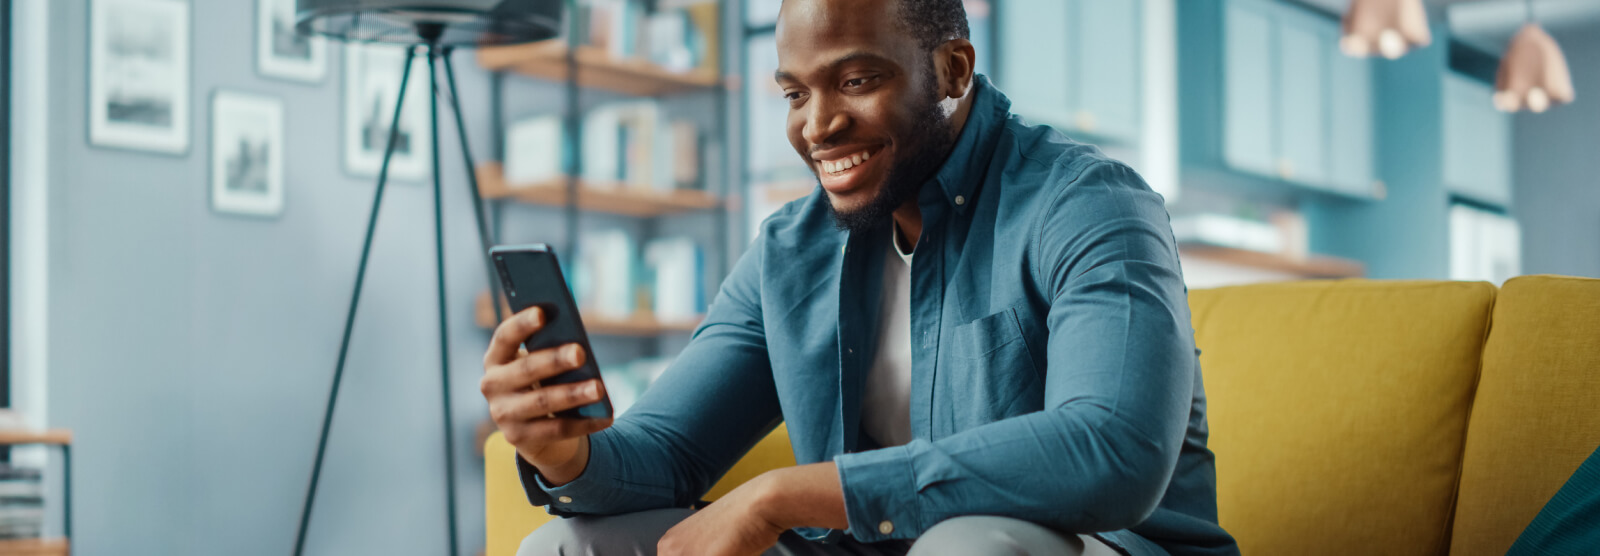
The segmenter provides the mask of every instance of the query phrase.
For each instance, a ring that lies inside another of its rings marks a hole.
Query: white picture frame
[[[181,155],[188,151],[190,140],[190,15],[188,2],[180,0],[94,0],[90,7],[89,72],[89,133],[91,145]]]
[[[280,99],[235,91],[217,90],[211,98],[211,146],[210,195],[212,209],[217,212],[269,217],[281,214],[284,204],[284,105]]]
[[[295,32],[295,0],[257,0],[256,34],[257,70],[263,76],[307,83],[319,83],[325,78],[327,66],[327,40],[319,36],[301,36]]]
[[[400,82],[402,65],[409,50],[404,47],[384,44],[352,43],[345,45],[344,130],[344,154],[346,172],[363,177],[376,177],[381,167]],[[401,131],[387,176],[392,179],[419,181],[425,179],[430,171],[431,143],[427,95],[429,87],[426,59],[420,56],[411,64],[411,75],[399,127]]]

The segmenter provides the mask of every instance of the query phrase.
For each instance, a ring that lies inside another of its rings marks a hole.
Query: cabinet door
[[[1276,175],[1285,180],[1312,185],[1322,185],[1327,179],[1326,151],[1327,129],[1324,122],[1327,115],[1325,71],[1326,64],[1321,29],[1330,24],[1307,14],[1285,9],[1280,15],[1277,68],[1278,109],[1277,114],[1279,158],[1276,165]]]
[[[1234,169],[1266,175],[1275,175],[1275,130],[1273,108],[1274,93],[1272,56],[1274,39],[1273,23],[1269,5],[1261,2],[1238,0],[1227,3],[1224,27],[1224,106],[1223,155],[1226,163]]]
[[[1142,47],[1141,0],[1077,0],[1076,22],[1071,28],[1075,30],[1078,73],[1072,79],[1076,86],[1076,107],[1072,122],[1077,130],[1129,144],[1136,142],[1140,132]]]
[[[1446,74],[1444,78],[1444,183],[1451,192],[1480,201],[1500,206],[1508,206],[1511,200],[1510,155],[1510,116],[1493,109],[1491,88],[1485,84],[1453,74]]]
[[[1365,58],[1352,58],[1343,54],[1330,42],[1325,50],[1330,69],[1329,128],[1329,185],[1333,190],[1353,195],[1374,196],[1376,188],[1373,165],[1374,152],[1371,62]]]
[[[998,40],[1001,51],[996,60],[999,71],[997,86],[1012,100],[1014,112],[1033,122],[1059,124],[1070,122],[1069,39],[1071,2],[1060,0],[1006,0],[997,6],[1000,28]]]

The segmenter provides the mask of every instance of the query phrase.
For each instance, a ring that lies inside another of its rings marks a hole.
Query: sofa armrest
[[[487,556],[513,556],[526,536],[553,518],[541,507],[532,505],[528,502],[516,468],[514,448],[505,441],[501,433],[495,432],[487,438],[484,446],[485,466]],[[795,465],[785,425],[781,425],[754,447],[709,490],[704,498],[714,501],[741,484],[768,470]]]

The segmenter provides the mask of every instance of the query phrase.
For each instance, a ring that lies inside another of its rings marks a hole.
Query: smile
[[[830,160],[822,160],[818,161],[819,168],[824,172],[831,175],[842,175],[849,172],[856,167],[871,159],[872,151],[864,150],[859,152],[854,153]]]

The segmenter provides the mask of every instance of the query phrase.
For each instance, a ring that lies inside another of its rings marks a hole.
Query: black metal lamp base
[[[492,244],[475,173],[450,57],[454,47],[440,42],[451,36],[451,26],[435,21],[412,21],[410,35],[421,39],[424,45],[409,47],[402,69],[402,79],[378,178],[330,392],[319,438],[315,459],[295,542],[294,555],[304,554],[306,537],[348,352],[351,335],[363,285],[377,220],[387,182],[389,166],[394,150],[412,62],[418,48],[425,50],[428,57],[430,80],[430,131],[432,135],[432,161],[440,352],[449,541],[451,555],[459,552],[455,487],[454,436],[451,426],[451,405],[446,290],[445,285],[441,171],[438,134],[439,60],[443,62],[445,77],[467,173],[484,263],[489,270],[486,275],[492,295],[498,296],[498,288],[487,252]],[[502,319],[500,305],[495,303],[497,322]]]

